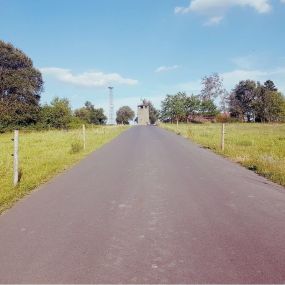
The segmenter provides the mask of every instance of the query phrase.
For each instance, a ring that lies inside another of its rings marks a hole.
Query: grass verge
[[[55,130],[40,132],[28,132],[20,131],[19,138],[19,147],[20,171],[21,179],[19,184],[15,189],[13,186],[13,158],[11,155],[13,151],[12,133],[0,134],[0,214],[21,198],[41,184],[47,181],[58,173],[69,168],[84,157],[113,139],[129,127],[113,126],[105,126],[103,127],[91,127],[86,130],[86,149],[83,150],[82,130],[60,131]]]
[[[177,129],[176,125],[168,124],[161,124],[161,127],[180,134],[185,137],[203,146],[232,159],[233,160],[278,184],[285,186],[285,124],[254,124],[243,123],[239,124],[226,124],[225,131],[225,149],[223,153],[221,150],[221,124],[180,124]]]

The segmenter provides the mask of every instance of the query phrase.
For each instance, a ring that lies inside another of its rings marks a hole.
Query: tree
[[[278,90],[275,85],[273,81],[271,80],[267,80],[264,84],[264,86],[267,90],[272,91],[278,91]]]
[[[206,76],[202,78],[202,85],[203,87],[200,93],[200,94],[201,101],[209,101],[218,98],[220,99],[220,107],[221,111],[225,113],[227,110],[227,100],[229,95],[227,90],[224,88],[223,84],[223,80],[219,75],[218,73],[214,73],[209,76]]]
[[[160,119],[164,121],[171,121],[172,123],[172,113],[173,113],[171,109],[171,102],[172,96],[170,95],[166,95],[165,99],[161,102],[161,108]]]
[[[107,118],[104,114],[104,110],[102,108],[96,109],[92,103],[88,101],[86,101],[85,106],[79,109],[75,110],[75,116],[79,118],[87,123],[91,124],[95,124],[99,125],[107,123],[106,122]]]
[[[117,117],[116,118],[116,122],[119,124],[129,124],[129,121],[133,120],[135,116],[135,114],[133,110],[128,106],[122,106],[116,113]]]
[[[0,40],[0,127],[5,128],[9,126],[24,126],[36,123],[39,117],[40,107],[39,108],[40,95],[43,89],[43,82],[41,74],[38,70],[33,67],[32,60],[28,57],[20,50],[15,48],[12,44],[8,44]]]
[[[202,116],[216,116],[218,113],[217,107],[214,103],[213,100],[205,100],[201,102],[199,111]]]
[[[185,120],[187,116],[187,97],[186,93],[182,92],[179,92],[175,95],[167,95],[165,99],[163,100],[161,104],[162,108],[161,113],[161,118],[164,120],[171,120],[172,122],[175,120],[177,124],[182,120]]]
[[[187,120],[189,117],[193,118],[199,113],[201,102],[199,98],[199,96],[192,95],[189,97],[187,97],[186,102],[187,116]]]
[[[44,125],[55,128],[64,128],[64,129],[68,128],[68,124],[71,122],[72,116],[72,112],[69,101],[65,98],[61,99],[57,97],[55,97],[52,101],[50,105],[44,105],[41,110],[41,120]]]
[[[250,120],[255,120],[255,106],[256,92],[256,88],[257,86],[255,81],[250,80],[246,80],[244,81],[240,81],[236,86],[232,92],[229,97],[229,103],[231,116],[239,118],[242,122],[246,117],[248,122],[252,121]]]
[[[243,121],[246,117],[248,122],[250,121],[267,122],[280,121],[284,120],[285,106],[285,99],[283,95],[279,92],[275,85],[273,81],[267,80],[263,85],[257,82],[250,80],[241,81],[235,88],[231,94],[229,100],[230,110],[231,116],[236,117]]]
[[[202,78],[202,85],[203,87],[201,91],[200,96],[202,101],[211,100],[212,100],[218,97],[223,97],[223,96],[226,92],[226,91],[223,86],[223,79],[216,73],[214,73],[209,76],[206,76]]]
[[[94,116],[92,120],[93,123],[96,124],[102,125],[106,124],[107,118],[104,113],[104,112],[103,108],[98,108],[94,109]]]
[[[180,121],[188,121],[189,119],[193,120],[197,116],[214,116],[218,113],[217,108],[213,100],[200,100],[200,96],[196,96],[192,95],[190,97],[186,95],[186,93],[180,92],[175,95],[167,95],[165,99],[162,102],[161,119],[165,121],[169,121],[173,122],[174,120],[178,123]]]
[[[152,102],[145,99],[143,99],[143,104],[149,106],[149,115],[150,123],[152,124],[156,124],[154,123],[158,120],[159,116],[159,111],[153,106]]]
[[[279,92],[272,80],[267,80],[264,85],[258,84],[256,91],[256,101],[255,106],[256,116],[256,120],[262,122],[266,122],[279,121],[284,120],[285,110],[285,99],[283,95]]]

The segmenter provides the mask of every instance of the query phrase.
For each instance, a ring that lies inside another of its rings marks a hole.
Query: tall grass
[[[250,124],[244,123],[242,124],[226,124],[225,145],[225,149],[223,153],[221,150],[221,124],[182,124],[178,126],[169,124],[162,124],[161,127],[179,133],[183,136],[197,143],[229,158],[262,175],[275,182],[285,186],[285,124]]]
[[[97,149],[117,136],[128,127],[106,126],[104,127],[88,128],[86,131],[86,149],[83,150],[82,130],[62,131],[55,131],[57,130],[38,132],[28,132],[20,131],[19,140],[19,146],[20,168],[21,179],[19,184],[15,189],[13,186],[13,158],[11,155],[13,151],[12,133],[0,134],[0,213],[26,194],[61,171],[67,169],[72,165],[93,151]]]

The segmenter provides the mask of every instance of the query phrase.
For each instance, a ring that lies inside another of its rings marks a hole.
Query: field
[[[87,128],[86,133],[86,149],[83,151],[83,139],[82,130],[60,131],[55,130],[42,132],[28,132],[20,131],[19,138],[19,149],[20,171],[21,181],[15,189],[13,186],[13,159],[12,155],[13,151],[12,133],[0,134],[0,213],[12,205],[16,201],[41,184],[65,169],[67,169],[88,154],[97,149],[117,136],[128,127],[107,127]]]
[[[161,124],[161,127],[175,132],[201,145],[227,157],[258,173],[275,182],[285,186],[285,124],[226,124],[225,129],[225,149],[223,153],[221,150],[221,124],[180,124],[177,129],[176,124]]]

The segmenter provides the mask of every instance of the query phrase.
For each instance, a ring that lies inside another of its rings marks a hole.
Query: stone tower
[[[142,104],[138,105],[138,109],[137,113],[138,117],[138,125],[148,125],[150,123],[149,114],[149,106],[143,102]]]

